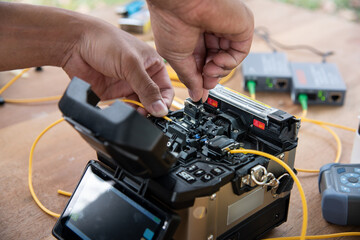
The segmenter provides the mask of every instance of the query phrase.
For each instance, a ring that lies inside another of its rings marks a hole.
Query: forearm
[[[86,26],[79,20],[85,16],[76,13],[56,8],[36,6],[24,4],[3,3],[3,1],[0,5],[0,71],[28,67],[49,65],[56,66],[63,66],[71,53],[71,50],[78,40],[81,38],[83,30]]]

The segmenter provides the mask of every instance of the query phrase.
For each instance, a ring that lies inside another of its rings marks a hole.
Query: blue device
[[[348,164],[332,163],[323,166],[320,170],[319,179],[319,190],[322,195],[322,213],[325,220],[331,223],[342,225],[360,225],[360,164]]]
[[[124,15],[127,17],[128,17],[133,14],[139,12],[145,5],[145,0],[135,0],[128,3],[125,5],[119,6],[116,10],[117,14]]]
[[[129,16],[141,10],[145,4],[145,1],[143,0],[135,0],[137,1],[132,1],[132,2],[126,5],[126,12],[128,16]]]

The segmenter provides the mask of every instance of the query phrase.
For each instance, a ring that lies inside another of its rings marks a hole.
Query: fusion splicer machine
[[[251,99],[221,85],[210,91],[209,97],[205,103],[194,102],[187,98],[184,109],[168,113],[168,119],[150,117],[146,118],[125,103],[118,101],[103,110],[96,106],[99,100],[87,83],[77,78],[73,78],[59,104],[65,118],[97,152],[98,160],[89,162],[80,181],[66,207],[53,230],[53,235],[59,239],[98,239],[155,240],[162,239],[189,240],[256,239],[287,220],[290,194],[293,182],[291,178],[280,165],[262,156],[241,153],[233,154],[229,153],[229,149],[254,149],[277,156],[293,168],[300,124],[299,120],[287,113]]]

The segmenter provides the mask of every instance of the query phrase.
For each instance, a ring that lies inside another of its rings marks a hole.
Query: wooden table
[[[0,109],[0,239],[52,239],[51,230],[56,220],[42,212],[36,205],[30,195],[27,184],[29,150],[36,136],[48,125],[61,117],[56,102],[37,104],[5,104]],[[249,0],[245,1],[254,12],[256,26],[265,26],[269,28],[274,39],[287,44],[308,44],[324,51],[334,50],[337,54],[327,59],[338,66],[348,88],[345,105],[341,107],[317,106],[310,106],[308,117],[315,119],[328,121],[356,128],[358,123],[360,95],[360,87],[358,83],[360,76],[360,25],[346,21],[335,16],[301,9],[273,1],[261,0]],[[61,123],[42,138],[35,151],[33,169],[33,179],[35,191],[43,204],[52,210],[60,214],[69,198],[57,195],[57,189],[72,191],[76,185],[88,160],[96,157],[94,152],[68,124]],[[334,160],[336,151],[335,142],[329,133],[314,125],[304,123],[300,133],[295,166],[305,168],[318,168],[324,164]],[[30,71],[28,78],[20,79],[4,93],[3,97],[20,98],[58,95],[62,94],[69,81],[66,75],[61,69],[46,66],[43,72]],[[309,206],[309,219],[308,234],[313,235],[349,231],[360,231],[360,227],[340,227],[327,223],[321,216],[321,197],[318,191],[316,174],[298,174],[304,188]],[[300,198],[296,186],[292,193],[288,221],[269,233],[267,237],[300,235],[302,211]],[[275,107],[294,114],[301,114],[300,106],[292,104],[289,94],[265,93],[257,93],[257,99]],[[350,132],[336,129],[343,143],[342,162],[349,162],[354,134]],[[320,62],[320,58],[306,51],[288,51],[288,58],[293,61],[303,61]],[[104,17],[111,22],[116,23],[114,8],[107,7],[93,12],[96,16]],[[242,93],[242,77],[240,71],[226,85]],[[255,36],[252,51],[270,51],[262,40]],[[0,74],[0,87],[13,77],[9,72]],[[176,89],[177,97],[187,98],[186,89]]]

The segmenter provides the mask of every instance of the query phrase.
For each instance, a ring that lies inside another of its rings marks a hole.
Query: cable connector
[[[249,91],[250,95],[252,99],[255,99],[256,86],[256,82],[252,80],[250,80],[246,82],[246,85]]]
[[[308,108],[308,103],[307,105],[308,101],[308,97],[307,94],[299,94],[298,97],[298,99],[301,105],[303,110],[307,110]]]
[[[301,117],[302,118],[306,117],[307,113],[308,105],[308,95],[306,94],[302,94],[304,93],[298,95],[298,100],[300,103],[302,107],[303,113]]]

